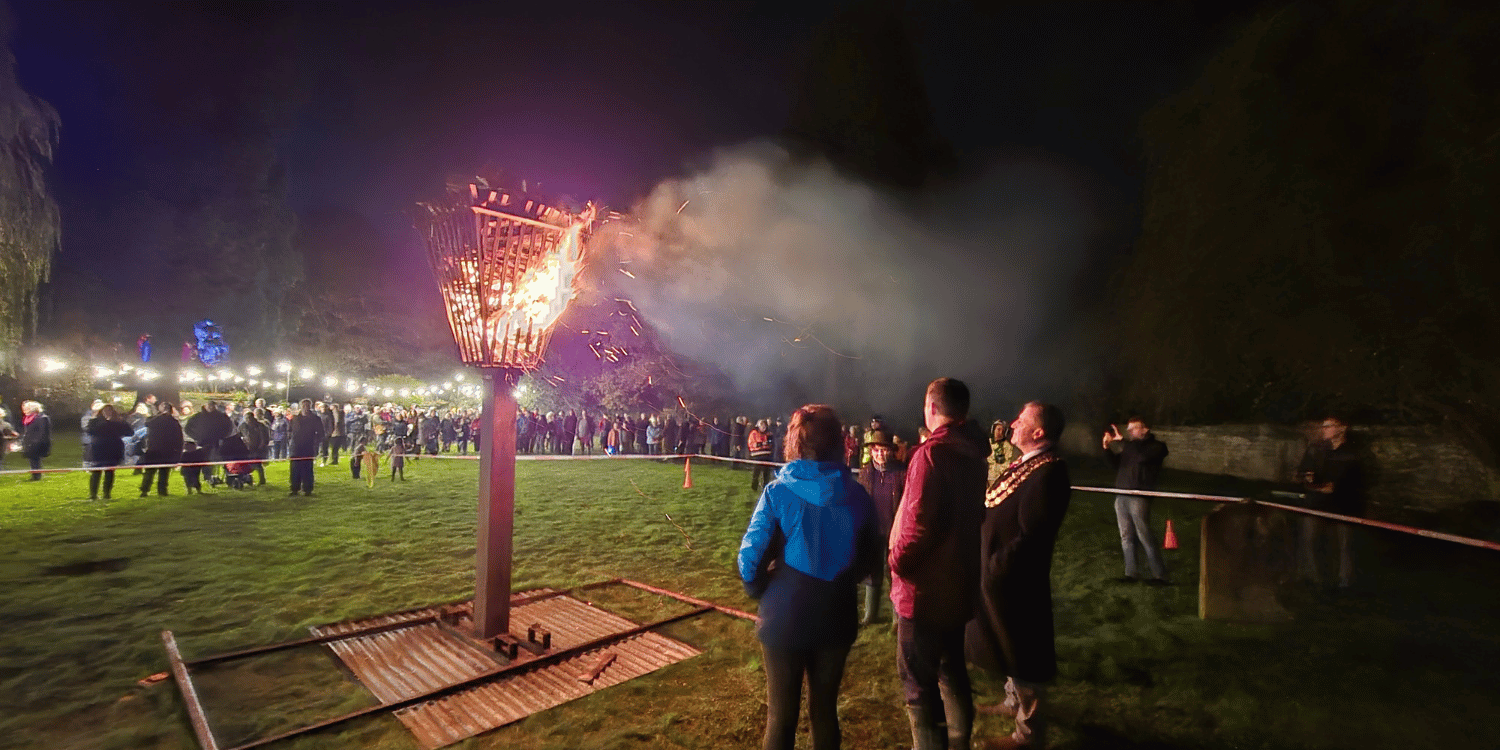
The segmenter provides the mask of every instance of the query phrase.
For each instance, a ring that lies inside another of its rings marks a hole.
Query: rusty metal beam
[[[170,630],[164,630],[161,635],[168,655],[171,671],[183,697],[193,729],[203,750],[218,750],[218,746],[214,738],[205,713],[191,681],[187,666],[182,659],[174,636]]]
[[[269,653],[304,646],[321,644],[432,623],[441,619],[442,614],[418,617],[408,620],[365,628],[349,632],[306,638],[212,655],[183,662],[189,666],[199,666]]]
[[[652,593],[669,597],[699,607],[707,607],[719,612],[758,623],[758,617],[747,612],[713,603],[708,601],[691,597],[675,592],[627,579],[614,579],[622,584]]]
[[[386,704],[369,707],[275,735],[239,745],[230,750],[248,750],[335,726],[359,718],[397,710],[417,704],[503,676],[546,666],[594,649],[667,625],[714,611],[717,607],[707,604],[692,611],[605,636],[567,649],[559,650],[531,660],[498,667],[453,684]],[[217,750],[206,745],[204,750]]]

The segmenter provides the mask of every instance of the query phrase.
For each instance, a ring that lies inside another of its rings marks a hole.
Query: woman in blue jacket
[[[845,662],[857,632],[856,584],[874,569],[880,549],[871,499],[844,464],[841,423],[831,406],[807,404],[793,413],[787,430],[784,465],[760,497],[739,550],[738,569],[748,594],[760,600],[757,636],[762,643],[767,683],[768,718],[763,748],[793,748],[804,674],[809,686],[809,713],[815,750],[837,749],[842,741],[835,707]]]

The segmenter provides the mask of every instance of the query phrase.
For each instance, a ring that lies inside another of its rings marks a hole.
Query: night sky
[[[781,132],[813,37],[853,3],[581,3],[528,5],[523,12],[498,11],[493,3],[353,3],[189,4],[90,3],[86,14],[68,3],[14,1],[16,52],[23,86],[59,109],[64,128],[52,180],[64,210],[64,238],[89,237],[85,210],[132,183],[131,111],[150,104],[130,98],[145,88],[128,77],[131,58],[150,57],[157,73],[190,72],[205,59],[204,49],[245,34],[270,38],[286,67],[277,83],[290,110],[276,137],[289,169],[291,206],[301,214],[331,204],[366,213],[395,239],[410,241],[403,212],[414,197],[428,194],[450,166],[494,165],[560,194],[627,206],[658,181],[701,164],[711,149]],[[984,4],[940,3],[911,15],[921,74],[932,99],[934,123],[963,159],[997,151],[1038,149],[1080,163],[1131,201],[1138,170],[1133,121],[1150,103],[1179,87],[1212,46],[1224,17],[1176,4],[1081,3],[983,10]],[[62,263],[93,264],[107,249],[65,240]]]
[[[377,263],[393,286],[424,274],[423,247],[408,218],[413,202],[432,196],[449,174],[500,173],[546,195],[630,209],[662,181],[708,170],[722,150],[796,132],[799,118],[844,106],[819,76],[847,66],[879,69],[895,91],[924,91],[928,101],[911,104],[949,158],[936,173],[953,186],[997,163],[1019,160],[1067,175],[1092,205],[1090,221],[1105,227],[1069,264],[1080,276],[1062,295],[1092,296],[1138,229],[1142,163],[1136,122],[1151,105],[1187,84],[1242,13],[1238,5],[1073,3],[1026,7],[981,3],[569,3],[512,8],[489,3],[370,3],[88,4],[14,2],[14,46],[22,85],[57,108],[63,125],[51,185],[63,212],[63,242],[54,273],[60,295],[78,278],[128,296],[149,282],[153,218],[125,200],[145,182],[156,192],[207,164],[224,164],[216,150],[237,143],[253,158],[275,160],[310,268]],[[861,19],[884,13],[895,18],[906,40],[860,37]],[[1060,298],[1027,324],[1041,331],[1073,300]],[[437,295],[424,283],[411,296],[430,315]],[[989,194],[948,189],[983,212]],[[207,125],[178,132],[171,125],[182,112]],[[121,329],[127,347],[139,332]]]

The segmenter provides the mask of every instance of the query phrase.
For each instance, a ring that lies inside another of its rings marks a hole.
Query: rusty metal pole
[[[480,472],[478,506],[478,527],[474,613],[475,637],[489,639],[509,631],[514,515],[516,437],[516,403],[514,391],[520,372],[508,369],[484,369],[483,374],[483,399],[481,421]]]

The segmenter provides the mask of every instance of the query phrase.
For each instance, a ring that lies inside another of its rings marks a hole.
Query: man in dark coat
[[[1348,439],[1348,424],[1342,417],[1331,415],[1321,421],[1319,440],[1310,443],[1298,468],[1298,477],[1306,490],[1307,505],[1315,510],[1358,517],[1364,516],[1365,481],[1359,452]],[[1350,526],[1313,516],[1304,516],[1301,520],[1301,549],[1298,560],[1299,577],[1321,585],[1324,579],[1319,561],[1318,540],[1326,540],[1338,551],[1338,586],[1345,589],[1351,587],[1354,566]]]
[[[290,463],[291,495],[297,495],[300,490],[311,496],[314,482],[314,469],[313,462],[324,439],[322,418],[313,411],[313,402],[309,399],[303,399],[300,404],[300,412],[292,418],[290,425]]]
[[[1062,411],[1053,405],[1030,401],[1012,424],[1014,445],[1023,452],[1020,460],[1003,472],[986,493],[984,517],[980,537],[980,558],[983,564],[979,608],[966,633],[968,657],[974,665],[1006,679],[1004,703],[984,710],[1014,716],[1016,727],[1012,735],[988,747],[1045,748],[1046,725],[1042,713],[1046,684],[1056,676],[1056,659],[1050,577],[1050,568],[1057,534],[1068,506],[1071,491],[1068,466],[1053,449],[1064,426]]]
[[[578,416],[576,410],[569,410],[567,416],[563,419],[561,453],[563,455],[573,455],[574,451],[574,444],[577,438],[578,430]]]
[[[874,519],[881,544],[880,562],[865,585],[865,603],[861,625],[873,624],[877,618],[885,580],[888,574],[885,563],[886,548],[896,511],[900,505],[907,473],[905,465],[894,458],[895,446],[884,431],[876,431],[870,437],[871,443],[869,447],[871,461],[859,470],[858,481],[872,497],[875,511]]]
[[[898,668],[916,750],[969,747],[974,715],[972,691],[964,659],[964,626],[974,613],[980,573],[979,532],[984,509],[987,446],[969,438],[962,429],[970,403],[969,389],[960,381],[944,377],[929,383],[924,400],[924,421],[933,434],[911,455],[901,504],[896,512],[889,540],[888,562],[892,577],[891,598],[897,619]]]
[[[184,435],[183,430],[174,413],[172,403],[163,401],[158,405],[157,414],[146,422],[146,446],[141,462],[146,465],[176,464],[182,458]],[[148,468],[144,470],[140,491],[142,498],[148,494],[155,473],[157,485],[157,494],[163,496],[167,495],[168,482],[172,469],[166,465],[155,469]]]
[[[200,412],[189,418],[184,428],[186,435],[198,443],[199,447],[207,451],[209,456],[209,462],[221,461],[219,449],[220,442],[235,432],[235,427],[230,417],[220,410],[217,402],[211,401],[203,405]],[[205,466],[200,468],[203,477],[206,481],[215,475],[216,466]]]
[[[1122,436],[1115,424],[1102,437],[1102,448],[1106,458],[1116,469],[1116,487],[1122,489],[1155,490],[1162,465],[1168,454],[1167,445],[1155,437],[1142,417],[1131,417],[1127,422],[1126,434]],[[1147,559],[1151,577],[1147,582],[1152,585],[1167,585],[1164,561],[1150,525],[1150,497],[1120,494],[1115,497],[1115,508],[1125,562],[1125,575],[1115,582],[1132,583],[1138,580],[1136,552],[1138,545]],[[1110,449],[1113,443],[1119,443],[1121,450],[1117,453]]]

